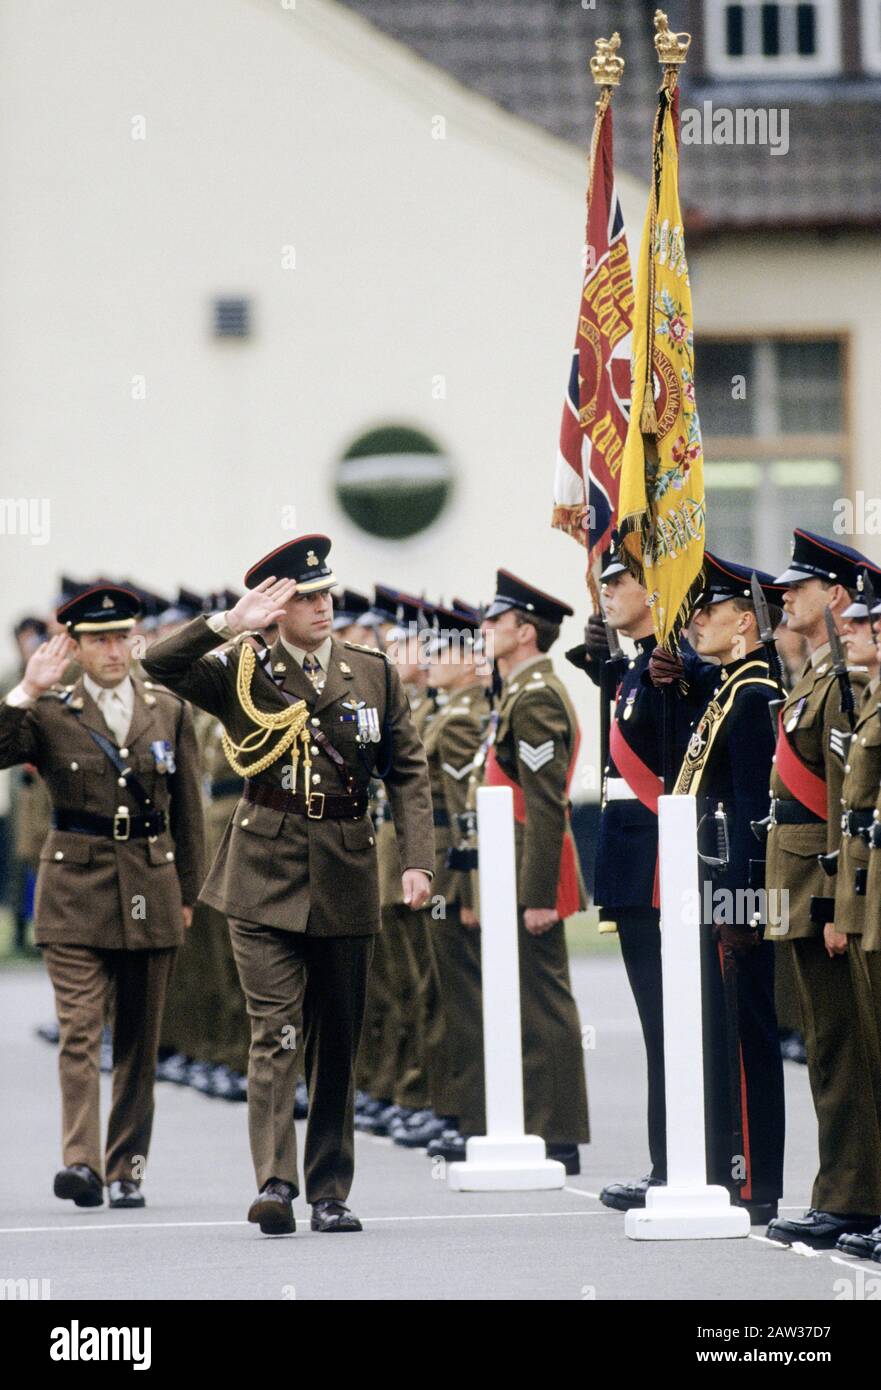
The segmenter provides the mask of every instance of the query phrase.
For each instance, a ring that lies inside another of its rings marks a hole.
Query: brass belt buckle
[[[325,793],[312,791],[309,794],[307,802],[307,818],[314,819],[322,819],[324,814]],[[317,801],[321,802],[317,811],[313,811],[313,803]]]
[[[129,809],[126,807],[120,807],[113,819],[113,837],[114,841],[127,841],[130,837],[130,822],[131,818]]]

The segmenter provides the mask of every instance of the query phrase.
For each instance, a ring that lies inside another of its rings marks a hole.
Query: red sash
[[[562,843],[555,908],[561,920],[580,910],[579,876],[574,842],[567,826]],[[498,762],[494,744],[486,756],[484,783],[490,786],[509,786],[512,790],[515,821],[522,825],[526,823],[525,799],[522,787],[505,773]],[[580,731],[576,725],[574,746],[567,774],[566,789],[568,795],[580,745]]]
[[[775,765],[783,783],[793,797],[822,820],[827,821],[827,788],[825,780],[808,768],[797,754],[783,726],[783,711],[779,711],[778,720],[778,735],[775,753]]]
[[[616,768],[642,805],[658,816],[658,799],[663,790],[663,780],[647,766],[627,742],[616,719],[611,722],[609,746],[611,758]],[[652,898],[652,907],[660,908],[659,881],[659,863],[656,857]]]

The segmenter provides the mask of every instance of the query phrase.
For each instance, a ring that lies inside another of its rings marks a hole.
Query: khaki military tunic
[[[295,1131],[291,1119],[299,1058],[302,1054],[310,1094],[305,1156],[306,1200],[347,1197],[354,1170],[354,1065],[362,1028],[373,935],[380,930],[379,884],[374,828],[367,812],[336,820],[323,816],[324,795],[365,795],[374,771],[382,776],[392,805],[402,865],[430,870],[434,857],[430,790],[424,754],[399,677],[381,653],[331,639],[325,682],[319,692],[280,640],[257,658],[250,693],[256,707],[265,712],[287,710],[293,701],[306,701],[310,736],[312,815],[240,799],[200,898],[229,917],[234,952],[251,1022],[248,1091],[249,1134],[258,1187],[275,1177],[299,1188]],[[256,727],[240,703],[237,686],[240,643],[227,643],[200,617],[152,647],[144,663],[152,676],[219,719],[239,745]],[[289,759],[283,756],[251,780],[262,794],[278,800],[292,791]],[[390,745],[360,742],[358,707],[374,711],[379,728],[388,727]],[[301,755],[296,792],[303,791]],[[294,1021],[303,1015],[302,1041]],[[377,753],[389,760],[377,770]]]
[[[36,904],[36,933],[54,989],[60,1029],[59,1066],[62,1096],[63,1163],[86,1164],[105,1179],[142,1178],[152,1132],[154,1079],[162,1008],[175,949],[183,937],[182,906],[194,904],[204,872],[203,837],[197,755],[191,712],[179,698],[134,677],[134,714],[120,756],[133,771],[156,810],[166,813],[167,828],[155,837],[126,839],[52,828],[41,851]],[[47,785],[55,811],[116,818],[117,835],[124,836],[128,817],[142,814],[138,800],[87,732],[91,728],[114,744],[114,737],[80,679],[70,688],[57,687],[24,707],[0,706],[0,767],[26,761],[36,767]],[[113,999],[113,1099],[103,1156],[100,1131],[99,1061],[101,1037],[111,995]]]
[[[826,783],[827,820],[808,824],[771,824],[768,840],[766,887],[788,895],[788,928],[768,933],[792,956],[804,1033],[810,1081],[818,1125],[819,1166],[810,1203],[815,1209],[841,1213],[874,1215],[881,1210],[881,1134],[875,1109],[870,1064],[858,1018],[852,971],[846,956],[828,958],[820,925],[810,922],[811,897],[828,898],[836,891],[835,880],[825,875],[816,856],[838,850],[841,838],[842,789],[851,736],[850,724],[841,709],[839,687],[826,646],[817,651],[782,706],[782,724],[802,761]],[[775,766],[771,776],[771,797],[793,800]],[[866,672],[850,671],[857,701],[865,684]]]

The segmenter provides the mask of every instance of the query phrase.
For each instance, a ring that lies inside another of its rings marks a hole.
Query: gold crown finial
[[[676,33],[670,29],[666,14],[660,10],[656,10],[654,18],[655,33],[654,42],[659,62],[665,66],[677,66],[685,63],[692,36],[687,32]]]
[[[615,31],[610,39],[599,38],[595,41],[596,55],[590,59],[590,67],[594,82],[598,85],[618,86],[625,66],[624,59],[616,55],[621,43],[619,32]]]

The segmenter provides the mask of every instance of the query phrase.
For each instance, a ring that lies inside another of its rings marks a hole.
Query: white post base
[[[515,1191],[561,1189],[565,1182],[565,1169],[563,1163],[545,1158],[545,1141],[538,1136],[522,1135],[505,1139],[483,1136],[468,1138],[466,1147],[467,1159],[447,1165],[447,1186],[456,1191]]]
[[[724,1187],[707,1185],[700,1187],[652,1187],[646,1192],[646,1209],[631,1209],[625,1213],[625,1235],[636,1240],[709,1239],[747,1237],[750,1230],[749,1212],[745,1208],[732,1205],[728,1192]]]

